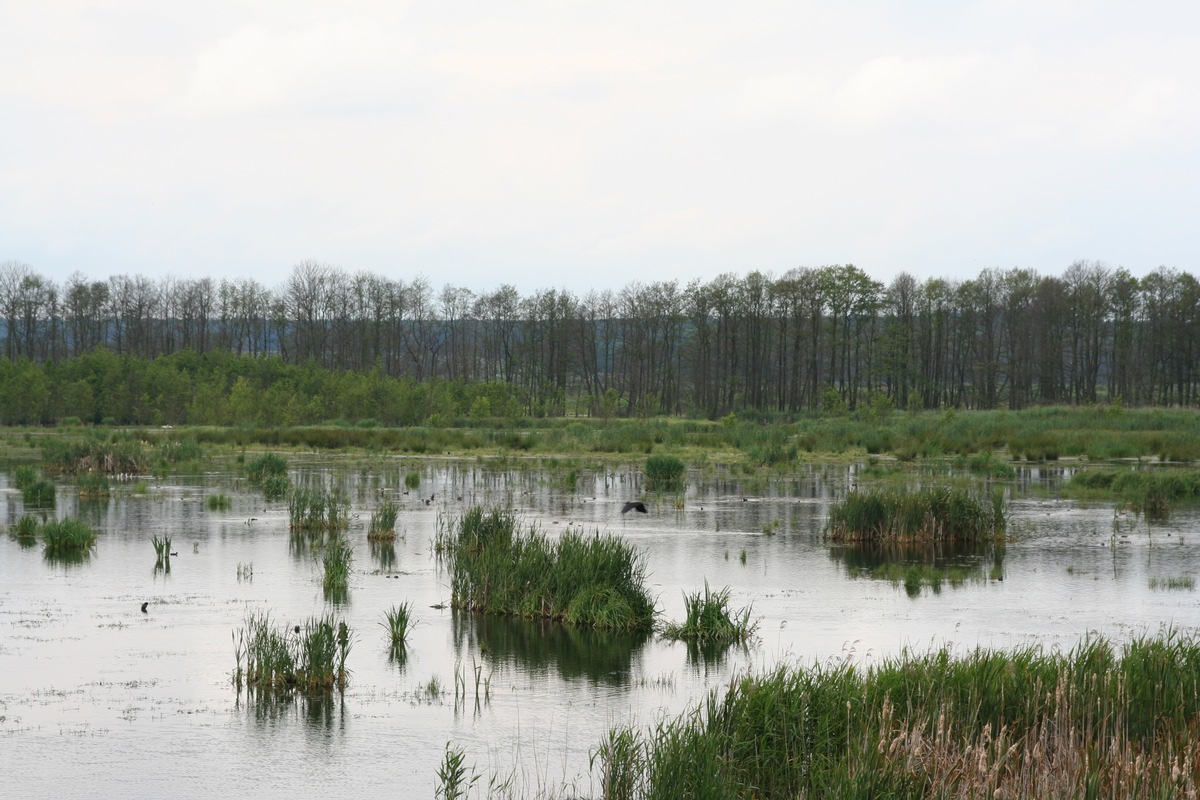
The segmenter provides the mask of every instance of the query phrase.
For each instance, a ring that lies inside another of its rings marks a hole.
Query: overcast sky
[[[95,279],[121,274],[256,278],[273,288],[302,260],[485,291],[507,281],[521,288],[617,289],[631,281],[710,279],[719,273],[852,263],[885,282],[902,270],[923,277],[972,277],[985,267],[1027,267],[1058,275],[1075,259],[1097,259],[1142,274],[1161,265],[1196,272],[1200,260],[1200,3],[1035,0],[912,2],[653,2],[306,2],[299,0],[224,2],[0,0],[0,261],[17,260],[58,281],[77,270]]]

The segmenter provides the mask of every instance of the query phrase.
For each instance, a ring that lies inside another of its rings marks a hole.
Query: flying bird
[[[148,613],[147,609],[148,607],[148,601],[141,603],[141,611],[144,613]]]
[[[626,501],[621,510],[622,515],[632,510],[642,513],[648,513],[647,509],[643,501]]]

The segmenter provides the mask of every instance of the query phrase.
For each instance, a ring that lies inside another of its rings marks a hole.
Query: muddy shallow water
[[[816,466],[784,478],[740,477],[720,469],[691,471],[683,498],[645,495],[636,466],[581,471],[570,485],[564,469],[518,468],[505,464],[378,458],[368,461],[292,458],[292,479],[342,487],[352,497],[354,567],[348,600],[336,607],[354,630],[350,684],[342,699],[266,704],[250,701],[232,687],[233,635],[252,608],[290,625],[327,610],[313,553],[292,543],[284,502],[266,502],[230,469],[119,486],[106,503],[79,503],[68,482],[60,482],[57,515],[78,514],[102,531],[94,552],[83,564],[61,565],[5,536],[0,540],[0,714],[6,797],[296,797],[343,790],[398,797],[431,797],[447,741],[463,748],[484,786],[495,773],[525,797],[569,783],[584,796],[597,793],[588,758],[610,727],[680,712],[745,669],[848,658],[864,663],[949,642],[960,648],[1037,644],[1068,649],[1091,631],[1117,639],[1200,624],[1200,595],[1191,590],[1154,590],[1150,581],[1200,573],[1200,513],[1185,509],[1154,525],[1115,513],[1111,503],[1078,504],[1055,496],[1062,469],[1028,470],[1005,484],[1011,494],[1011,542],[1000,552],[872,553],[829,546],[819,538],[831,501],[861,479],[859,466]],[[657,637],[610,636],[555,626],[453,615],[447,577],[431,553],[439,518],[459,513],[471,504],[511,504],[524,519],[551,534],[571,526],[620,534],[642,550],[663,620],[683,617],[682,591],[729,585],[735,608],[751,603],[761,621],[755,646],[706,660]],[[962,580],[915,588],[877,576],[880,566],[899,559],[958,569]],[[381,622],[384,609],[408,600],[418,620],[402,664],[389,661]],[[384,495],[398,500],[402,508],[394,551],[367,546],[366,519]],[[0,522],[11,524],[24,510],[6,472],[0,476]],[[156,569],[150,536],[172,536],[171,570]],[[623,500],[646,496],[650,514],[619,514]],[[204,498],[219,491],[232,497],[230,510],[208,511]],[[405,489],[404,476],[419,470],[420,487]]]

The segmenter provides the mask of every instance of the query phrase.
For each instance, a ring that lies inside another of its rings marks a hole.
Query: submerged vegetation
[[[654,606],[645,583],[644,565],[640,554],[618,537],[597,535],[589,537],[568,530],[555,542],[536,530],[518,531],[518,521],[511,511],[499,509],[488,511],[476,506],[456,520],[448,521],[438,535],[436,548],[448,562],[451,575],[452,606],[481,613],[558,620],[577,625],[614,630],[645,630],[653,624]]]
[[[296,691],[312,693],[345,688],[349,677],[346,662],[352,643],[351,631],[347,623],[332,613],[312,618],[294,629],[286,626],[280,627],[271,620],[269,612],[249,612],[244,627],[233,634],[236,662],[233,680],[239,690],[244,683],[251,690],[284,694]]]
[[[915,541],[976,542],[993,540],[1003,536],[1007,525],[1002,495],[997,492],[985,503],[965,490],[942,486],[913,489],[854,490],[831,508],[829,521],[825,534],[829,540],[837,542],[854,541],[870,542],[877,541],[909,542]]]
[[[1167,632],[1155,638],[1139,638],[1119,648],[1102,639],[1090,639],[1066,655],[1029,647],[1007,652],[982,650],[959,656],[944,648],[922,655],[906,653],[863,671],[847,662],[788,667],[735,679],[723,696],[714,691],[699,708],[647,730],[615,728],[597,752],[605,798],[616,800],[674,798],[875,797],[911,798],[942,797],[1193,797],[1200,782],[1200,743],[1193,734],[1200,715],[1200,640]]]

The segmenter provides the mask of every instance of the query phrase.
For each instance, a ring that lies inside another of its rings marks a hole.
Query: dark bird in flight
[[[626,501],[621,510],[622,515],[632,510],[642,513],[648,513],[647,509],[643,501]]]
[[[147,602],[143,602],[141,605],[141,611],[144,613],[148,613],[147,609],[148,607],[148,600]]]

